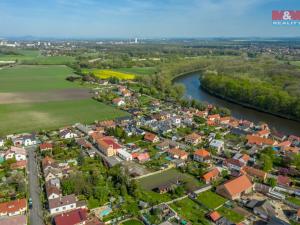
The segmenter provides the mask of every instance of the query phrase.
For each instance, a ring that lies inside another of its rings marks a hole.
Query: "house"
[[[221,215],[216,211],[214,211],[210,213],[209,212],[208,216],[214,223],[221,218]]]
[[[177,116],[175,116],[171,118],[172,124],[175,126],[180,126],[181,124],[181,118]]]
[[[24,215],[19,215],[15,216],[7,217],[0,218],[0,224],[3,225],[27,225],[27,217]]]
[[[65,139],[69,139],[78,137],[78,135],[76,133],[69,129],[64,129],[60,130],[59,134],[60,138]]]
[[[61,193],[60,189],[57,186],[51,185],[50,186],[48,182],[46,185],[46,190],[47,198],[48,200],[53,199],[59,198],[61,197]]]
[[[231,119],[231,117],[227,116],[229,117],[222,117],[219,119],[219,123],[223,125],[228,125],[230,123]]]
[[[115,105],[119,107],[125,105],[125,101],[121,98],[116,98],[112,100],[112,103]]]
[[[27,160],[21,160],[16,162],[11,164],[10,167],[12,170],[21,169],[26,169],[27,167]]]
[[[247,135],[246,137],[247,141],[247,145],[250,146],[251,146],[255,145],[263,147],[268,146],[275,146],[277,143],[277,141],[270,139],[261,137],[254,135]]]
[[[289,177],[287,176],[279,175],[277,178],[277,184],[280,186],[287,187],[291,186],[291,181]]]
[[[219,140],[215,139],[211,141],[209,145],[211,148],[216,149],[218,153],[222,151],[224,151],[224,141]]]
[[[245,163],[237,159],[232,158],[224,160],[223,165],[224,166],[228,168],[232,173],[236,173],[239,174],[241,170],[245,165]]]
[[[54,179],[47,180],[49,181],[45,184],[51,186],[56,186],[54,187],[60,188],[60,180],[58,178],[54,178]]]
[[[92,144],[88,142],[88,141],[83,138],[78,138],[77,140],[76,138],[76,142],[81,148],[82,149],[90,149],[92,148]]]
[[[20,215],[25,213],[27,209],[27,201],[24,197],[24,199],[19,199],[7,202],[1,203],[0,204],[0,217],[3,216],[13,216]]]
[[[137,160],[140,162],[138,163],[143,163],[149,160],[150,160],[150,156],[149,153],[145,152],[147,153],[141,153],[137,155]]]
[[[267,177],[267,173],[263,171],[252,167],[247,166],[246,165],[243,169],[244,172],[251,177],[258,179],[262,181],[265,181]]]
[[[235,178],[217,187],[216,192],[222,196],[227,198],[231,200],[239,199],[240,198],[242,194],[246,194],[251,192],[253,188],[253,185],[251,181],[246,175],[242,175],[242,176]]]
[[[169,156],[170,156],[175,159],[187,160],[188,156],[188,153],[178,148],[173,148],[167,151]]]
[[[0,147],[4,147],[5,142],[4,139],[0,138]]]
[[[104,154],[109,157],[112,156],[116,155],[118,151],[122,149],[121,145],[119,145],[113,137],[105,136],[97,140],[97,144],[100,151]]]
[[[159,142],[159,137],[156,135],[152,133],[146,132],[146,134],[144,136],[144,140],[149,141],[147,142],[155,143]]]
[[[112,120],[104,120],[106,121],[101,121],[96,124],[98,127],[103,127],[107,129],[108,128],[114,128],[116,127],[116,123]]]
[[[74,209],[76,209],[76,199],[74,194],[71,195],[63,196],[59,198],[51,199],[48,201],[50,214],[56,214],[68,211]]]
[[[64,213],[54,216],[54,221],[55,225],[81,225],[86,224],[86,222],[88,218],[88,214],[86,209],[80,209],[82,208],[78,209],[77,209]]]
[[[46,143],[43,143],[39,145],[40,151],[41,151],[44,152],[42,151],[52,150],[53,148],[53,147],[52,143],[44,142]]]
[[[48,156],[46,156],[42,161],[42,167],[44,172],[49,169],[52,168],[58,167],[57,166],[55,163],[54,159]]]
[[[157,192],[161,194],[163,194],[171,191],[175,189],[180,183],[180,181],[179,180],[175,178],[176,179],[174,179],[167,181],[164,183],[154,188],[153,187],[153,191]]]
[[[15,158],[17,162],[18,161],[21,161],[26,160],[27,156],[26,150],[23,148],[21,148],[13,146],[7,151],[6,150],[5,156],[5,160],[11,159]]]
[[[23,134],[21,135],[13,136],[11,139],[14,145],[17,146],[31,146],[37,144],[37,142],[35,134]]]
[[[215,180],[219,177],[220,172],[219,169],[215,168],[214,169],[206,173],[202,176],[203,181],[207,184],[208,184]]]
[[[194,152],[193,159],[198,162],[205,163],[203,162],[208,163],[209,163],[211,158],[211,156],[209,152],[207,150],[203,149],[198,149],[200,150],[197,150]]]
[[[202,138],[201,136],[196,133],[194,133],[187,135],[185,138],[185,142],[191,145],[195,145],[194,146],[199,144],[201,142]]]
[[[253,212],[260,217],[266,220],[267,220],[275,216],[276,216],[276,211],[272,204],[267,200],[265,200],[257,203],[253,209]]]
[[[270,130],[269,130],[263,129],[265,130],[261,130],[256,133],[256,137],[257,136],[264,138],[268,138],[270,134]]]
[[[133,159],[131,154],[127,152],[127,151],[123,149],[119,149],[118,151],[117,149],[117,155],[122,159],[126,161],[131,161]]]
[[[234,159],[238,160],[244,164],[246,165],[250,159],[250,156],[247,154],[236,153],[233,158]]]
[[[161,151],[164,151],[169,149],[170,148],[169,141],[167,140],[164,141],[156,145],[156,148]]]
[[[220,120],[220,118],[221,118],[219,114],[215,114],[213,115],[208,115],[207,119],[209,120],[207,121],[211,121],[216,122]]]
[[[44,177],[46,182],[47,182],[52,179],[58,178],[62,178],[63,176],[63,174],[61,170],[57,168],[53,168],[51,167],[45,171],[44,172]]]
[[[79,131],[86,135],[91,135],[89,134],[93,133],[93,131],[91,127],[86,125],[84,125],[80,123],[76,123],[75,126]]]

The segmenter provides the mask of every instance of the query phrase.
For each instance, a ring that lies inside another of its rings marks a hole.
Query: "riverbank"
[[[200,88],[208,93],[210,93],[209,94],[222,99],[229,102],[240,105],[241,106],[251,109],[253,109],[260,112],[267,113],[274,116],[286,119],[293,121],[300,122],[300,120],[296,118],[286,116],[282,114],[270,112],[271,111],[267,111],[254,106],[254,105],[249,104],[237,101],[233,99],[231,99],[225,96],[215,93],[212,91],[206,88],[202,85],[201,84],[199,88]]]
[[[186,90],[185,95],[186,98],[193,98],[207,103],[226,108],[230,109],[232,116],[238,119],[251,121],[255,123],[264,122],[269,124],[270,128],[286,134],[300,135],[300,124],[298,121],[292,120],[277,116],[248,107],[223,99],[220,97],[211,94],[201,88],[200,87],[201,83],[199,79],[200,75],[199,71],[194,73],[189,73],[184,75],[178,76],[172,81],[175,83],[180,83],[184,85]]]

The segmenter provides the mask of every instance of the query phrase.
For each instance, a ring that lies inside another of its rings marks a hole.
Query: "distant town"
[[[0,225],[48,224],[59,225],[91,225],[114,224],[126,225],[147,224],[169,225],[204,224],[229,225],[265,224],[269,225],[300,224],[300,135],[273,129],[273,124],[235,117],[228,108],[191,98],[185,98],[186,87],[171,80],[175,78],[195,71],[205,75],[225,77],[220,71],[248,74],[249,80],[265,84],[267,78],[251,75],[257,71],[263,71],[273,77],[274,83],[283,78],[281,73],[276,77],[270,64],[282,68],[287,75],[296,77],[294,81],[298,84],[299,68],[299,49],[296,41],[292,47],[283,40],[276,42],[221,40],[152,40],[133,38],[129,40],[77,41],[32,41],[0,40]],[[249,107],[261,109],[266,115],[273,114],[287,118],[298,127],[297,98],[288,96],[299,92],[293,83],[286,82],[281,91],[285,91],[286,108],[275,111],[273,107],[265,108],[266,101],[270,107],[273,96],[263,102],[261,96],[268,97],[262,90],[259,105],[249,100]],[[297,110],[288,112],[291,103]],[[270,88],[280,88],[270,81]],[[242,66],[251,68],[245,72]],[[243,103],[244,99],[240,98],[237,103]],[[251,63],[259,66],[254,69]]]

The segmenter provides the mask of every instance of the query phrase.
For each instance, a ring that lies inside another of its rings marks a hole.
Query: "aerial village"
[[[128,116],[114,120],[96,121],[92,124],[84,124],[78,123],[55,130],[9,135],[0,139],[0,193],[1,197],[0,210],[0,225],[28,225],[30,210],[39,210],[45,224],[63,225],[138,224],[158,224],[162,225],[183,224],[215,224],[219,225],[244,224],[298,224],[300,220],[300,160],[299,156],[300,146],[300,137],[284,134],[270,130],[268,124],[263,123],[257,124],[217,113],[216,107],[208,104],[205,109],[201,110],[191,107],[182,107],[170,102],[156,99],[140,93],[128,83],[114,84],[104,81],[87,81],[95,86],[94,99],[112,105],[128,112]],[[37,183],[37,197],[33,197],[28,187]]]

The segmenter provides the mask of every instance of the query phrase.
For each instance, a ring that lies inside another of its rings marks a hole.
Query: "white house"
[[[5,140],[0,138],[0,147],[3,147],[5,143],[4,141]]]
[[[128,161],[132,160],[132,155],[125,150],[124,149],[121,149],[117,150],[117,155],[121,158],[126,161]]]
[[[65,139],[69,139],[78,137],[78,135],[74,132],[72,130],[66,129],[62,129],[64,130],[60,130],[59,136],[61,137],[59,138]]]
[[[22,134],[24,135],[13,136],[11,139],[14,145],[17,146],[29,146],[36,145],[37,143],[37,142],[36,138],[34,134]]]
[[[5,160],[11,159],[15,158],[18,161],[26,160],[26,155],[27,157],[26,150],[23,148],[21,148],[13,146],[7,151],[6,150],[5,156]]]
[[[173,125],[178,126],[181,124],[181,118],[177,116],[173,116],[175,117],[172,117],[172,120],[171,118]]]
[[[224,150],[224,141],[219,140],[215,139],[211,141],[209,145],[210,147],[215,149],[219,152]]]
[[[48,201],[49,205],[49,209],[51,215],[56,214],[68,211],[74,209],[76,209],[76,198],[74,194],[71,195],[63,196],[59,198],[51,199]]]

